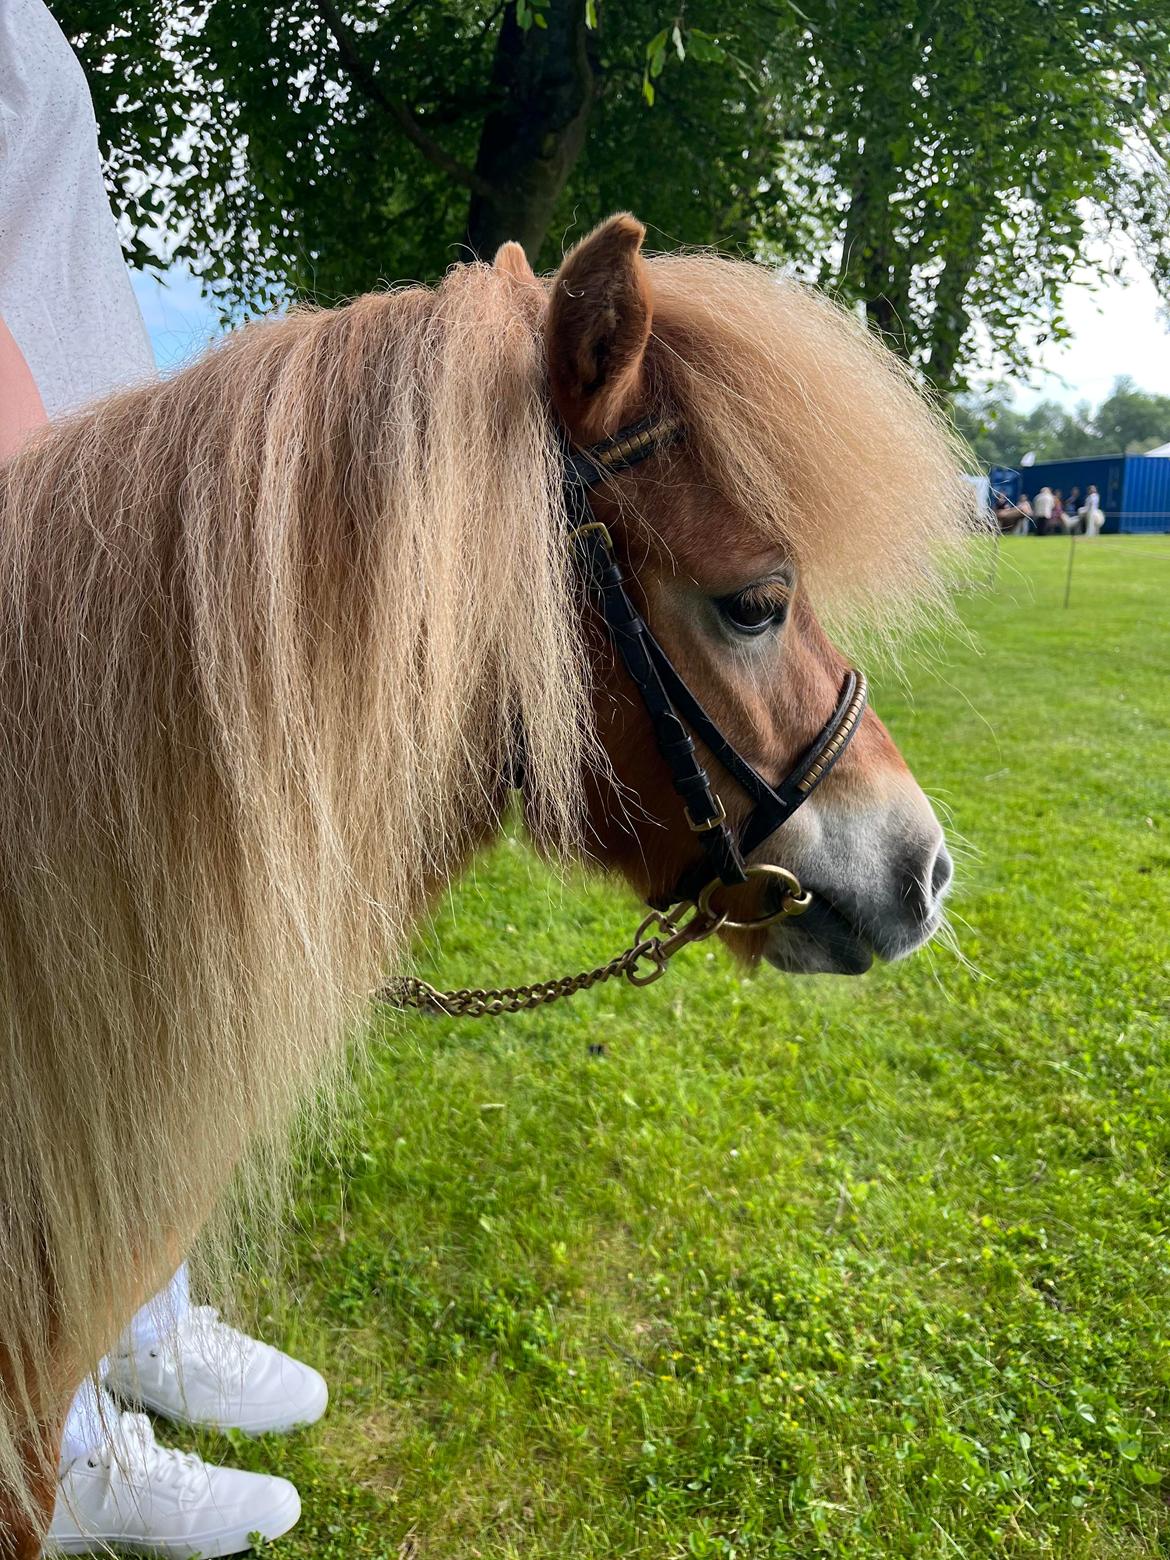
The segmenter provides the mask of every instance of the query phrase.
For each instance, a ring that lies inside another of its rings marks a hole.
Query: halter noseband
[[[854,736],[868,699],[865,675],[852,669],[847,672],[835,710],[815,740],[774,787],[735,749],[684,681],[630,597],[608,528],[594,517],[590,493],[606,479],[635,466],[682,438],[682,428],[674,420],[647,418],[586,449],[564,452],[564,496],[576,561],[620,659],[643,702],[659,752],[683,803],[686,820],[702,846],[703,856],[685,870],[669,896],[651,903],[659,910],[694,901],[704,916],[720,916],[711,901],[718,888],[739,886],[755,876],[777,879],[783,891],[781,913],[796,914],[812,901],[789,871],[769,865],[748,865],[745,859],[797,810],[829,772]],[[696,752],[693,731],[755,804],[737,833],[730,825],[725,808]],[[724,925],[761,926],[777,917],[768,913],[748,922],[721,921]]]

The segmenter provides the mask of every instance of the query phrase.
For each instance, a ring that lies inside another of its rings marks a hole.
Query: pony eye
[[[780,582],[770,582],[766,585],[753,587],[716,600],[717,609],[726,624],[740,634],[754,636],[762,634],[783,621],[787,614],[789,598],[789,586]]]

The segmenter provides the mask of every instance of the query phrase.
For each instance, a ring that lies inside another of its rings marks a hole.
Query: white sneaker
[[[251,1435],[287,1430],[316,1421],[324,1412],[329,1398],[326,1383],[318,1372],[267,1344],[251,1338],[226,1324],[213,1307],[195,1307],[179,1319],[172,1333],[161,1343],[114,1353],[107,1363],[106,1385],[124,1402],[153,1412],[181,1424],[242,1431]]]
[[[104,1445],[70,1463],[61,1475],[46,1553],[85,1554],[101,1552],[107,1546],[180,1560],[238,1554],[248,1549],[254,1534],[273,1540],[296,1524],[302,1507],[295,1486],[283,1479],[210,1465],[194,1455],[159,1447],[147,1416],[128,1412],[118,1416]]]

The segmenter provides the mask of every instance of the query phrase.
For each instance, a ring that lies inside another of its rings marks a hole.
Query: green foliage
[[[1073,277],[1109,269],[1087,255],[1097,227],[1128,234],[1156,279],[1170,292],[1170,180],[1165,163],[1170,106],[1170,0],[864,0],[859,3],[694,0],[674,11],[653,0],[519,0],[422,6],[415,0],[204,0],[59,0],[58,15],[79,48],[93,85],[118,207],[130,224],[138,264],[152,252],[190,264],[236,313],[295,292],[335,300],[394,277],[434,275],[506,219],[542,264],[554,263],[565,240],[618,207],[637,209],[665,243],[713,244],[770,255],[830,283],[947,393],[962,388],[980,339],[1001,360],[1063,335],[1060,290]],[[505,82],[525,84],[524,112],[507,117],[508,148],[498,145]],[[568,59],[588,77],[583,100],[562,71]],[[499,196],[496,224],[482,216]]]
[[[1098,452],[1090,409],[1086,403],[1072,411],[1053,401],[1041,401],[1027,413],[1016,410],[1009,395],[994,392],[984,396],[963,396],[956,403],[954,411],[956,424],[981,462],[1017,468],[1025,454],[1032,451],[1039,460],[1073,458]]]
[[[547,29],[547,19],[543,13],[548,8],[548,0],[515,0],[515,6],[517,22],[522,31],[526,31],[534,25],[542,29]]]
[[[1101,445],[1115,451],[1138,452],[1167,442],[1170,438],[1170,396],[1154,395],[1138,389],[1131,377],[1123,376],[1117,379],[1110,395],[1098,409],[1094,419],[1094,428]]]
[[[304,1169],[292,1300],[267,1316],[267,1329],[326,1370],[334,1399],[322,1426],[295,1439],[232,1443],[231,1459],[297,1479],[305,1518],[279,1549],[290,1560],[718,1558],[722,1560],[1154,1560],[1170,1546],[1170,1263],[1170,1075],[1168,1057],[1170,778],[1156,736],[1170,721],[1165,608],[1170,544],[1145,537],[1080,544],[1071,609],[1061,607],[1068,543],[1004,542],[994,589],[963,599],[974,640],[916,656],[876,700],[922,783],[944,799],[962,858],[953,916],[967,964],[941,949],[852,981],[740,973],[722,953],[694,949],[647,991],[606,988],[567,1006],[479,1026],[432,1020],[385,1026],[338,1149]],[[618,944],[638,912],[623,894],[592,879],[560,885],[512,838],[485,861],[442,914],[423,966],[433,979],[472,984],[583,966]]]
[[[1041,401],[1028,413],[1019,413],[1002,393],[961,397],[955,407],[955,421],[981,462],[1016,467],[1029,450],[1040,460],[1072,458],[1097,454],[1139,453],[1170,441],[1170,397],[1139,390],[1128,376],[1117,378],[1110,394],[1094,412],[1086,402],[1071,411],[1055,402]]]
[[[1151,267],[1162,272],[1170,247],[1154,210],[1167,187],[1165,118],[1170,57],[1170,7],[1138,0],[1116,6],[1063,0],[1039,6],[1029,0],[869,0],[846,6],[810,3],[800,44],[806,58],[807,119],[822,132],[822,144],[791,167],[807,198],[823,196],[827,164],[841,257],[821,269],[848,297],[864,300],[872,322],[943,390],[961,389],[974,352],[974,320],[996,357],[1010,361],[1046,340],[1064,337],[1060,290],[1075,276],[1109,269],[1087,263],[1086,247],[1103,217],[1111,229],[1140,234]]]
[[[468,185],[435,160],[436,151],[471,180],[488,116],[500,100],[492,79],[508,6],[419,6],[416,0],[358,0],[341,8],[283,0],[259,10],[245,0],[211,0],[196,12],[174,0],[61,0],[56,13],[79,49],[93,88],[118,209],[134,233],[132,259],[147,264],[152,254],[188,265],[216,291],[230,316],[267,306],[292,292],[332,302],[393,278],[436,276],[465,253]],[[567,182],[538,261],[554,265],[569,230],[582,231],[617,207],[631,206],[660,230],[663,241],[747,243],[763,213],[753,193],[774,157],[765,137],[745,156],[740,132],[767,118],[763,102],[745,101],[747,66],[722,43],[726,6],[699,0],[666,29],[666,51],[646,47],[663,29],[657,0],[629,0],[628,5],[592,5],[583,14],[596,87],[586,153],[567,170]],[[526,47],[539,45],[540,24],[567,0],[544,0],[514,8]],[[768,6],[748,4],[739,13],[762,35]],[[643,76],[657,88],[653,113],[643,93]],[[420,135],[403,130],[403,109]]]

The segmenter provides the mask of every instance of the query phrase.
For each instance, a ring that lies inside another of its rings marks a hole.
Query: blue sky
[[[1065,304],[1074,339],[1061,348],[1047,347],[1034,362],[1023,364],[1016,390],[1016,401],[1026,409],[1043,396],[1070,404],[1086,399],[1096,404],[1107,394],[1116,376],[1128,373],[1143,388],[1170,396],[1170,335],[1151,281],[1130,261],[1125,283],[1112,282],[1097,288],[1079,285],[1066,290]],[[198,283],[186,272],[172,269],[164,282],[141,274],[134,276],[134,284],[160,367],[166,372],[189,361],[220,331],[216,314],[201,296]],[[1024,370],[1032,370],[1030,385],[1024,382]]]
[[[215,312],[202,297],[198,282],[189,273],[173,268],[164,282],[143,273],[132,273],[134,290],[144,317],[159,368],[166,372],[182,366],[196,356],[220,330]]]

